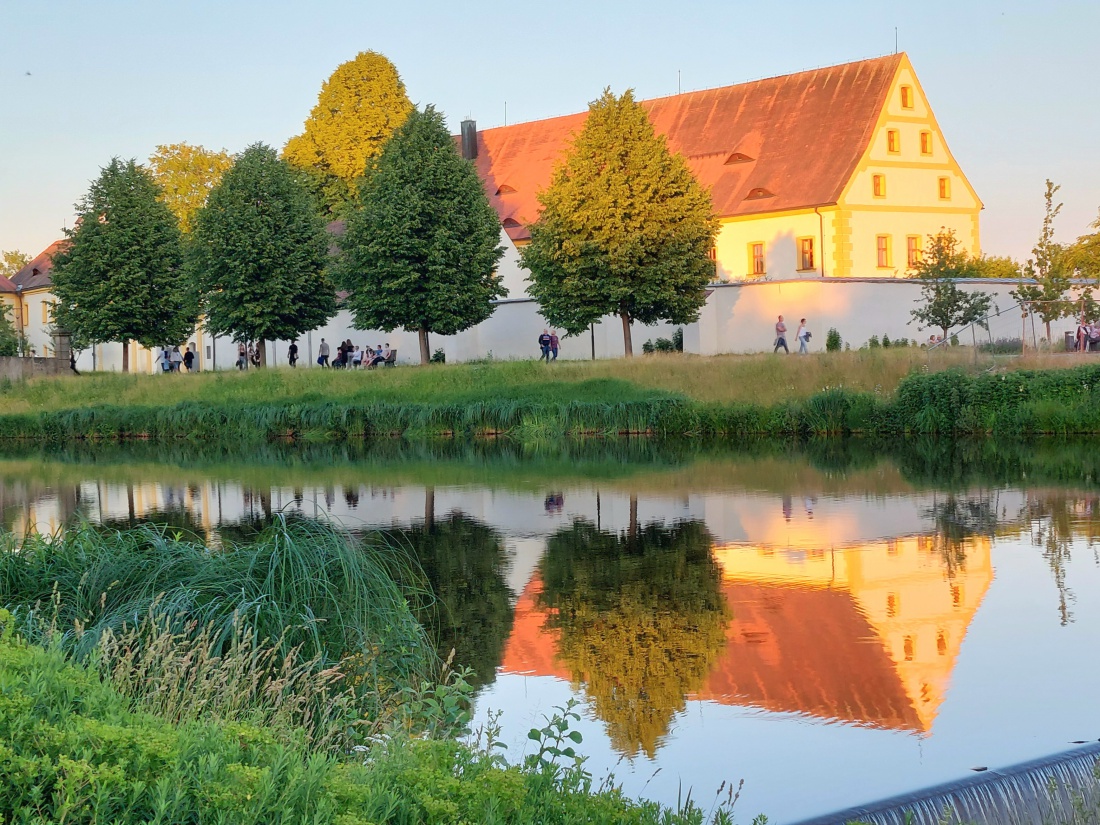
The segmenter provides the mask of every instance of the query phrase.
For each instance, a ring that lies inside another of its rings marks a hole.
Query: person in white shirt
[[[811,336],[811,334],[807,327],[805,318],[802,318],[797,330],[796,337],[799,343],[799,354],[808,354],[808,342]]]

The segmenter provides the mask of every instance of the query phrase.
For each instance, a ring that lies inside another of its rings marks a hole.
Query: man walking
[[[329,367],[330,347],[323,337],[318,349],[319,358],[318,356],[318,363],[322,368]]]
[[[540,361],[549,361],[550,359],[551,340],[552,340],[548,330],[544,329],[542,333],[538,338],[538,344],[541,350]]]
[[[782,315],[779,315],[777,323],[775,325],[775,343],[773,353],[777,353],[779,348],[782,347],[787,355],[790,352],[785,338],[787,329]]]

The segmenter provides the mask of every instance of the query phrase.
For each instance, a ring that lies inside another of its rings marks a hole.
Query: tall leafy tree
[[[55,325],[70,332],[75,348],[115,341],[123,343],[123,371],[129,371],[129,341],[134,340],[149,348],[182,342],[193,329],[197,314],[197,299],[182,274],[182,238],[176,218],[160,199],[161,191],[148,172],[131,160],[114,159],[105,167],[76,208],[79,217],[74,228],[65,231],[70,243],[54,257],[51,277],[58,304],[55,313]]]
[[[18,250],[0,251],[0,276],[10,278],[18,272],[31,261],[31,256]]]
[[[358,329],[402,329],[418,332],[422,364],[429,361],[429,333],[451,335],[486,320],[493,312],[493,300],[506,294],[495,268],[504,250],[499,243],[500,225],[472,164],[461,157],[440,113],[429,105],[424,111],[414,110],[383,150],[374,170],[363,181],[358,209],[350,215],[345,236],[339,242],[344,255],[338,267],[338,281],[350,293],[347,301]]]
[[[184,143],[165,145],[158,145],[155,152],[149,159],[149,169],[162,191],[161,200],[168,206],[179,221],[181,230],[186,234],[192,231],[194,214],[204,205],[210,192],[233,163],[233,157],[224,150],[216,151]]]
[[[336,312],[334,288],[325,271],[330,240],[311,196],[295,174],[271,147],[258,143],[247,148],[211,192],[206,205],[196,215],[188,256],[190,269],[202,295],[206,329],[217,335],[228,335],[238,342],[257,341],[262,365],[267,365],[266,340],[291,340],[324,324]]]
[[[531,272],[529,293],[539,302],[547,321],[576,335],[603,316],[618,315],[622,322],[626,356],[632,356],[631,324],[636,320],[649,324],[662,320],[682,324],[696,320],[705,300],[704,288],[716,274],[710,256],[718,226],[709,194],[694,178],[682,157],[669,151],[664,137],[656,135],[645,111],[629,90],[619,98],[608,90],[590,106],[589,115],[564,162],[556,169],[550,187],[538,196],[543,210],[531,229],[531,242],[521,250],[522,263]]]
[[[13,356],[18,355],[21,347],[21,337],[17,332],[13,318],[12,306],[0,300],[0,356]]]
[[[1040,236],[1032,251],[1033,257],[1025,265],[1023,273],[1029,280],[1020,284],[1011,294],[1027,310],[1040,316],[1045,326],[1046,340],[1050,341],[1050,327],[1052,322],[1073,312],[1073,303],[1065,298],[1070,286],[1068,267],[1066,263],[1066,252],[1062,245],[1054,241],[1054,220],[1060,212],[1063,204],[1054,202],[1054,197],[1061,187],[1046,179],[1044,218]]]
[[[372,161],[380,155],[384,144],[410,113],[413,108],[396,68],[384,55],[367,50],[339,66],[322,86],[317,102],[306,121],[303,133],[290,139],[283,150],[283,157],[296,168],[306,171],[314,191],[326,212],[333,216],[342,215],[346,205],[357,200],[357,180],[364,175]]]
[[[920,262],[913,270],[913,275],[922,281],[921,296],[922,306],[910,311],[911,315],[921,326],[939,328],[945,340],[951,328],[981,321],[989,312],[993,300],[987,292],[966,292],[958,287],[956,279],[974,277],[973,262],[959,246],[953,230],[941,229],[940,233],[929,236],[929,242]]]
[[[1100,279],[1100,216],[1088,226],[1095,231],[1091,233],[1080,236],[1067,252],[1068,263],[1078,277],[1085,278]]]

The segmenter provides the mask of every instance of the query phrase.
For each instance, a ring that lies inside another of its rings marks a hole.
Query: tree
[[[357,329],[401,329],[418,332],[422,365],[430,362],[429,333],[451,335],[486,320],[493,312],[493,300],[506,294],[495,268],[504,250],[499,243],[500,225],[471,162],[461,158],[441,114],[429,105],[424,111],[414,110],[383,150],[374,170],[365,178],[360,191],[360,205],[349,217],[346,233],[339,243],[344,255],[338,267],[337,281],[350,293],[347,300]]]
[[[149,169],[162,191],[161,199],[177,217],[182,232],[186,234],[192,232],[194,214],[204,205],[209,193],[233,163],[233,157],[224,150],[214,151],[184,143],[165,145],[158,145],[155,152],[149,159]]]
[[[6,251],[0,252],[0,276],[10,278],[16,274],[33,259],[30,256],[17,250]]]
[[[626,357],[632,356],[631,324],[636,320],[648,325],[664,319],[677,324],[693,323],[705,301],[705,285],[715,277],[714,265],[710,258],[717,227],[709,194],[695,180],[682,157],[669,151],[664,137],[656,135],[647,115],[629,89],[618,99],[608,90],[589,107],[588,118],[564,161],[555,171],[550,187],[539,195],[542,212],[530,229],[531,242],[521,250],[522,263],[531,272],[529,293],[540,303],[543,316],[552,324],[576,335],[603,316],[618,315],[622,321]]]
[[[0,356],[15,356],[20,353],[21,345],[21,338],[18,333],[12,318],[12,307],[4,302],[0,301]]]
[[[1045,192],[1045,212],[1040,237],[1032,252],[1034,257],[1025,264],[1023,274],[1030,282],[1021,281],[1020,286],[1010,294],[1028,311],[1039,315],[1045,324],[1046,340],[1050,342],[1050,323],[1073,312],[1073,303],[1064,298],[1070,286],[1065,249],[1053,240],[1053,223],[1062,208],[1063,203],[1053,204],[1054,196],[1060,188],[1048,179]]]
[[[384,144],[414,109],[396,68],[384,55],[368,50],[340,65],[322,86],[317,102],[306,121],[303,134],[291,138],[283,149],[283,156],[291,165],[308,173],[315,195],[327,213],[333,216],[342,215],[346,205],[358,199],[357,182],[381,153]]]
[[[1023,271],[1021,264],[1016,260],[1008,256],[994,256],[982,255],[981,257],[969,259],[972,272],[972,277],[1011,280],[1020,278]]]
[[[913,271],[914,276],[922,280],[921,299],[923,306],[911,311],[912,318],[924,327],[936,327],[941,329],[943,338],[947,339],[949,330],[953,327],[979,322],[989,313],[992,297],[984,292],[965,292],[957,286],[956,279],[973,277],[973,262],[959,246],[953,230],[942,229],[938,234],[929,236],[928,248]]]
[[[325,272],[330,239],[310,195],[286,162],[279,159],[273,149],[259,142],[247,148],[211,192],[206,205],[196,215],[188,259],[190,271],[202,297],[206,328],[215,335],[229,335],[237,342],[257,341],[261,365],[266,365],[266,340],[291,340],[323,324],[336,313],[335,290]]]
[[[1095,279],[1100,279],[1100,216],[1089,225],[1094,232],[1079,237],[1066,253],[1067,263],[1077,277]]]
[[[74,229],[64,231],[71,243],[54,257],[51,277],[57,301],[55,324],[71,333],[74,348],[116,341],[123,343],[123,372],[129,371],[129,342],[134,339],[147,348],[179,343],[193,330],[197,315],[197,299],[182,275],[182,244],[177,219],[160,199],[161,191],[148,172],[131,160],[113,159],[76,207],[78,218]]]

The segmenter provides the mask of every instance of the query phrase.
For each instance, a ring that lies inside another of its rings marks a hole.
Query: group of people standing
[[[777,323],[775,325],[775,341],[773,352],[774,354],[782,347],[786,354],[790,354],[786,338],[787,330],[783,315],[779,315]],[[799,344],[799,354],[807,354],[809,341],[812,335],[807,325],[807,318],[802,318],[796,332],[796,339]]]
[[[556,330],[550,330],[544,329],[541,335],[538,336],[538,344],[541,350],[540,361],[546,361],[557,360],[560,347],[560,340],[557,334]]]
[[[158,358],[163,373],[173,372],[178,373],[184,370],[191,373],[195,368],[195,354],[189,346],[184,348],[182,354],[178,345],[170,348],[165,347]]]
[[[369,345],[362,349],[354,345],[349,339],[338,344],[336,357],[330,362],[331,348],[327,341],[322,337],[318,350],[317,364],[325,368],[354,368],[362,366],[369,368],[373,368],[390,361],[393,353],[388,342],[384,345],[380,343],[373,350]]]

